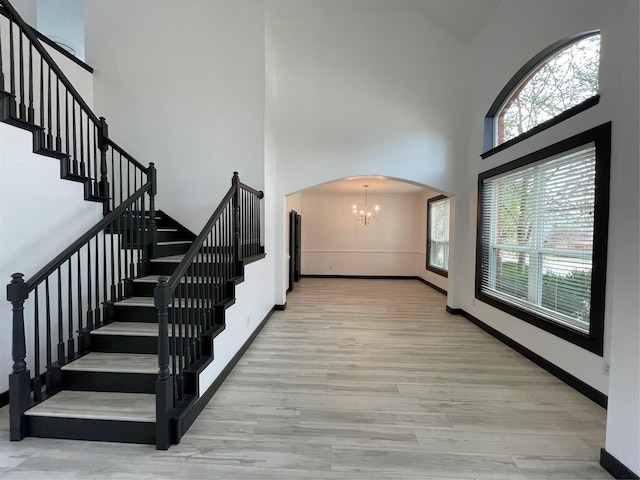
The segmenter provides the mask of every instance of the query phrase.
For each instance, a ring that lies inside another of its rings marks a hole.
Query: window
[[[426,269],[444,276],[448,276],[449,244],[449,229],[450,199],[445,196],[439,196],[428,200],[427,205],[427,260]]]
[[[600,46],[600,32],[588,32],[557,42],[538,54],[516,73],[494,102],[485,120],[485,151],[484,158],[502,145],[515,143],[582,111],[598,103]]]
[[[604,307],[604,290],[608,213],[608,191],[610,144],[610,123],[586,132],[479,175],[480,212],[479,217],[476,282],[476,297],[516,316],[601,355]]]

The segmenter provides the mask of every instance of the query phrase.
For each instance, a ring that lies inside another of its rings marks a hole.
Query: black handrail
[[[139,169],[147,174],[148,168],[143,165],[138,161],[131,155],[113,141],[107,138],[106,143],[122,156],[126,157],[128,161]]]
[[[102,231],[116,219],[121,216],[126,210],[145,194],[151,190],[152,182],[150,179],[136,192],[112,211],[75,241],[64,250],[50,262],[26,282],[25,280],[24,293],[28,294],[47,277],[67,261],[71,255],[75,253],[79,248],[86,244],[88,240],[92,238],[98,233]]]

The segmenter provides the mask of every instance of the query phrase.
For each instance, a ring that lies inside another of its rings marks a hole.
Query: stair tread
[[[122,373],[158,374],[158,359],[157,355],[151,354],[115,353],[91,352],[68,364],[61,367],[62,371],[86,371],[99,372]]]
[[[155,394],[108,392],[68,391],[64,390],[26,411],[25,415],[87,419],[112,420],[155,423]]]
[[[146,275],[148,276],[141,277],[133,280],[134,282],[143,283],[157,283],[161,277],[169,278],[169,275]],[[183,283],[209,283],[205,282],[206,278],[202,277],[183,277],[181,281]]]
[[[158,323],[132,322],[118,322],[116,321],[102,327],[91,332],[92,334],[101,335],[128,336],[158,337]],[[169,331],[169,336],[172,336],[172,329],[170,326]]]
[[[158,333],[158,323],[132,322],[118,322],[116,321],[95,330],[90,333],[93,335],[109,335],[132,336],[140,336],[157,337]]]
[[[154,297],[131,297],[126,299],[121,300],[114,303],[115,306],[132,306],[151,307],[155,308],[154,301]]]
[[[208,261],[212,259],[212,256],[214,261],[221,261],[219,260],[231,261],[233,260],[231,254],[222,255],[218,253],[214,254],[197,254],[196,258],[201,261]],[[168,256],[160,257],[150,260],[156,263],[160,262],[173,263],[180,263],[186,254],[177,254]]]
[[[174,241],[161,241],[157,242],[157,245],[162,246],[176,245],[191,244],[193,240],[178,240]]]

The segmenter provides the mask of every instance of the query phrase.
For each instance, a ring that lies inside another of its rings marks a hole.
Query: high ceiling
[[[419,14],[465,44],[471,44],[484,27],[503,0],[270,0],[267,4],[267,15],[273,18],[309,17],[324,15],[367,14],[376,13],[400,13]]]

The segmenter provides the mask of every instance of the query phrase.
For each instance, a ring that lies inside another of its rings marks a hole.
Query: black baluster
[[[4,85],[5,81],[4,78],[3,55],[1,53],[3,51],[2,44],[2,29],[0,24],[0,89],[4,91]]]
[[[70,140],[69,135],[70,137],[69,124],[69,93],[68,88],[65,87],[65,153],[70,156]],[[73,174],[77,174],[77,165],[72,167]]]
[[[46,277],[45,282],[45,309],[46,331],[46,369],[47,367],[46,376],[46,390],[47,394],[53,394],[53,388],[51,375],[52,363],[52,338],[51,317],[50,298],[49,277]]]
[[[33,391],[33,397],[35,402],[39,402],[42,401],[42,390],[40,370],[40,332],[39,309],[39,304],[38,287],[36,287],[34,293],[34,368]]]
[[[12,96],[15,96],[16,91],[15,88],[15,66],[14,39],[13,22],[11,19],[9,22],[9,46],[10,76],[9,74],[10,82],[10,92]]]
[[[10,432],[10,441],[20,440],[26,436],[26,421],[24,412],[32,406],[31,397],[30,374],[26,367],[26,344],[24,320],[24,302],[28,296],[27,288],[22,273],[14,273],[10,284],[7,289],[7,298],[12,304],[13,329],[12,334],[12,357],[13,361],[12,372],[9,376],[9,388],[11,393],[9,398]]]
[[[43,58],[44,57],[40,56],[40,80],[39,84],[40,88],[40,126],[44,129],[45,124],[44,113],[45,115],[44,98],[44,63]]]
[[[46,129],[47,133],[46,140],[46,147],[49,149],[53,149],[53,144],[52,121],[52,100],[51,77],[51,66],[47,65],[48,70],[47,87],[47,122]]]
[[[117,298],[120,299],[124,296],[123,286],[122,265],[122,237],[123,233],[122,216],[120,216],[116,219],[117,235],[116,242],[118,247],[117,250],[117,259],[118,283]]]
[[[95,181],[91,182],[92,188],[92,194],[97,196],[98,190],[96,187],[96,183],[99,172],[97,166],[95,153],[92,160],[92,151],[91,132],[91,128],[92,124],[89,117],[83,110],[86,120],[86,148],[87,162],[89,165],[93,164],[93,168],[92,170],[93,176],[90,177]]]
[[[78,328],[79,333],[78,338],[78,351],[79,355],[83,354],[85,350],[85,338],[88,334],[87,330],[83,328],[83,317],[82,294],[82,282],[81,259],[81,251],[76,252],[77,260],[77,306]]]
[[[82,146],[81,135],[79,142],[79,137],[77,129],[77,124],[80,123],[76,121],[76,114],[77,106],[75,101],[72,97],[72,116],[73,138],[73,149],[74,163],[79,166],[78,174],[86,178],[86,169],[83,155],[82,154]]]
[[[56,151],[61,152],[62,148],[61,127],[61,119],[60,96],[60,80],[56,75],[56,143]]]
[[[123,177],[122,158],[122,154],[119,153],[119,186],[120,184],[119,193],[120,197],[119,198],[119,203],[120,205],[123,201]]]
[[[19,48],[19,93],[20,99],[18,103],[19,118],[22,120],[26,119],[25,91],[25,74],[24,63],[23,40],[23,35],[21,30],[19,30],[19,40],[18,44]]]
[[[67,353],[69,361],[73,360],[75,357],[74,324],[73,319],[73,296],[72,275],[71,256],[67,261],[68,283],[68,313],[67,311],[68,319],[68,332]]]
[[[170,444],[170,413],[173,407],[173,385],[170,377],[169,362],[168,316],[168,307],[171,301],[169,289],[167,287],[168,278],[161,276],[154,292],[154,303],[158,310],[158,325],[159,329],[158,340],[158,365],[159,367],[158,378],[156,382],[156,449],[167,450]]]
[[[57,301],[58,307],[58,340],[57,349],[58,363],[60,366],[66,363],[65,355],[64,334],[63,306],[62,305],[62,284],[61,269],[60,266],[57,270],[57,289],[58,297]]]
[[[109,294],[108,274],[107,251],[107,234],[108,228],[104,227],[106,228],[102,231],[103,248],[102,250],[103,266],[102,270],[103,274],[102,280],[103,292],[103,302],[107,302],[109,299],[108,292]],[[106,323],[106,310],[103,316],[103,323]]]
[[[181,289],[184,287],[181,285],[176,291],[172,306],[172,317],[174,330],[177,322],[177,351],[175,348],[175,340],[174,343],[174,356],[172,366],[174,376],[177,376],[177,387],[175,391],[181,394],[183,390],[182,380],[183,376],[182,372],[185,366],[185,357],[186,353],[185,348],[186,346],[185,341],[186,332],[187,327],[183,319],[183,312],[181,298]],[[176,308],[176,296],[178,300],[178,308]],[[175,329],[174,332],[174,339],[176,336]]]
[[[123,252],[123,257],[124,261],[123,268],[123,275],[128,276],[129,268],[129,252],[131,245],[131,240],[129,236],[129,231],[132,211],[128,208],[125,211],[125,215],[123,219],[123,241],[124,245]]]
[[[87,315],[86,326],[87,332],[91,332],[94,328],[93,306],[92,299],[92,282],[91,259],[91,241],[89,240],[86,245],[87,245]]]
[[[114,151],[115,150],[111,149],[111,184],[113,189],[114,189],[111,193],[111,208],[112,210],[116,208],[115,202],[116,200],[116,195],[115,190],[116,186],[115,177],[115,168]]]
[[[34,124],[34,109],[33,98],[34,94],[33,75],[33,45],[30,39],[29,41],[29,82],[28,101],[29,103],[27,115],[27,121],[32,124]]]
[[[102,325],[102,320],[100,304],[100,275],[99,268],[100,264],[99,253],[99,234],[96,234],[95,238],[95,305],[94,329]]]
[[[117,289],[116,285],[117,283],[115,273],[115,237],[118,233],[118,230],[116,228],[116,220],[109,225],[110,237],[110,247],[111,245],[110,262],[111,281],[110,290],[110,301],[115,302],[117,298]]]
[[[79,130],[78,134],[79,140],[79,154],[80,158],[82,175],[91,178],[91,164],[86,159],[84,152],[84,136],[83,131],[82,110],[78,104],[78,120]],[[74,107],[74,129],[75,127],[75,105]]]

